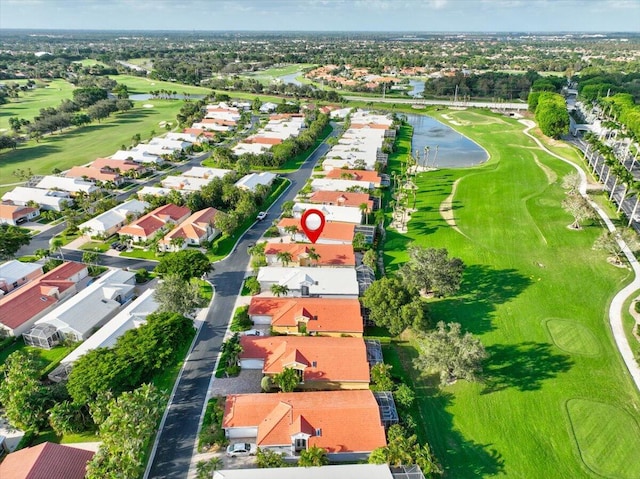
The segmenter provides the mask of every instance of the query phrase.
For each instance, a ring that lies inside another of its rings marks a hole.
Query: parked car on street
[[[258,213],[256,218],[259,222],[267,217],[267,212],[262,211]]]

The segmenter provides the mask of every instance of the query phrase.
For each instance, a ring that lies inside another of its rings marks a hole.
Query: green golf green
[[[573,168],[542,151],[522,133],[524,126],[511,118],[487,112],[443,110],[434,115],[486,148],[491,158],[486,164],[475,168],[439,170],[418,175],[416,182],[419,188],[417,208],[410,221],[408,235],[388,230],[384,255],[386,266],[391,272],[407,259],[406,246],[412,242],[431,247],[446,247],[452,255],[462,258],[467,266],[461,291],[456,297],[430,301],[433,321],[457,321],[482,340],[490,356],[485,365],[482,384],[460,381],[441,390],[412,371],[421,420],[420,436],[429,439],[449,478],[498,477],[539,478],[640,477],[640,461],[634,460],[640,439],[636,421],[630,414],[619,414],[610,423],[611,411],[640,411],[640,398],[619,356],[610,331],[607,312],[610,300],[631,278],[631,272],[608,265],[605,254],[591,248],[602,229],[597,222],[575,232],[566,227],[573,219],[560,207],[565,194],[560,181]],[[579,412],[568,416],[564,404],[575,398],[586,398],[609,407],[594,409],[588,416]],[[574,422],[590,427],[586,422],[606,426],[608,440],[595,441]],[[409,338],[397,348],[406,367],[416,353]],[[454,213],[446,221],[440,210]],[[548,318],[572,318],[549,323]],[[617,453],[608,455],[614,441]],[[456,193],[448,200],[456,181]],[[576,431],[579,454],[572,431]],[[629,458],[622,466],[619,459]]]

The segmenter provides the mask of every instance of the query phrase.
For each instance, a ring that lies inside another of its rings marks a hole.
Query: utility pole
[[[458,90],[459,86],[460,85],[456,84],[454,96],[454,103],[457,103]]]

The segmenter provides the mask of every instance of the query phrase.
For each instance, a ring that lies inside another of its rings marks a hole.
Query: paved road
[[[278,216],[285,201],[292,200],[311,175],[316,162],[331,148],[324,142],[310,156],[298,171],[287,175],[292,183],[289,189],[271,207],[265,220],[254,224],[241,239],[232,253],[225,259],[215,264],[215,269],[210,279],[215,289],[215,299],[196,340],[194,348],[188,357],[174,397],[169,406],[163,429],[158,434],[156,450],[145,478],[170,478],[183,479],[187,477],[196,441],[200,417],[207,394],[208,388],[223,338],[232,315],[237,295],[239,294],[249,261],[247,249],[251,243],[255,243]],[[339,133],[335,129],[331,136],[335,136]]]
[[[402,104],[442,105],[450,107],[468,107],[487,108],[503,110],[527,110],[528,106],[526,102],[493,102],[471,101],[434,100],[426,99],[385,98],[372,96],[353,96],[345,95],[345,99],[352,101],[375,102]]]

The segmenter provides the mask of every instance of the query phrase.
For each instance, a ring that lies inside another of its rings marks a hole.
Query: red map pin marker
[[[323,213],[317,209],[308,209],[303,214],[300,221],[301,227],[304,232],[311,242],[315,244],[321,234],[325,224],[325,218]]]

